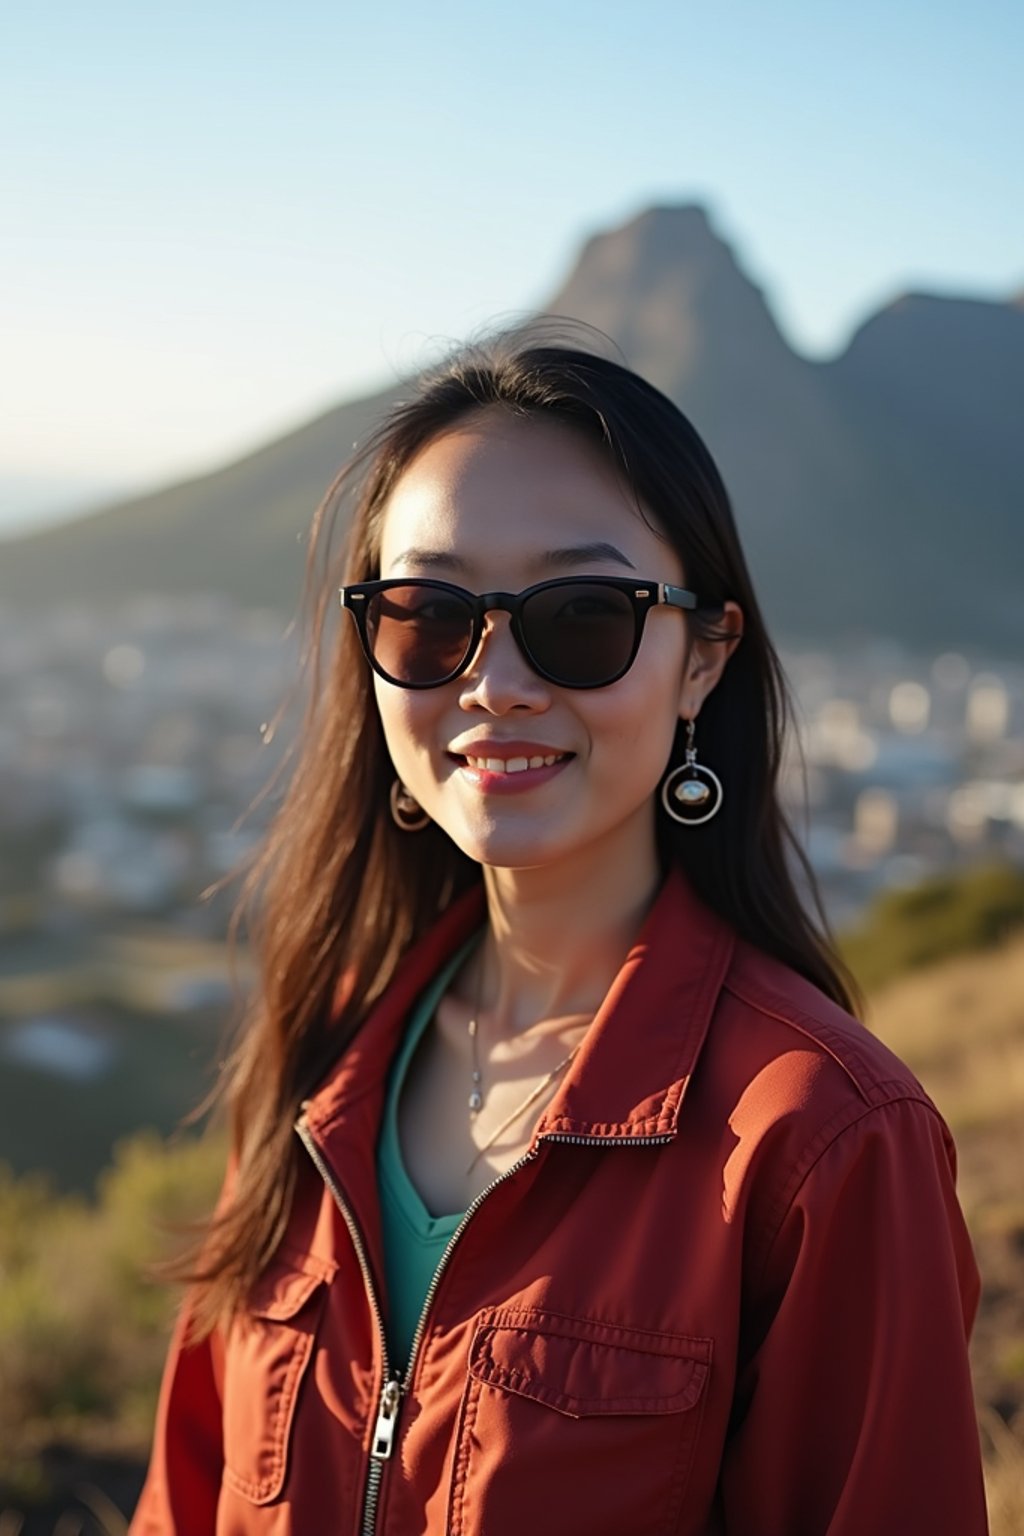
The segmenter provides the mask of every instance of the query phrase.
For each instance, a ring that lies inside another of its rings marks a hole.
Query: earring
[[[392,817],[396,825],[404,831],[419,831],[426,827],[432,818],[422,809],[402,783],[397,777],[390,787],[390,804]]]
[[[696,753],[693,743],[695,731],[695,723],[691,718],[687,723],[686,760],[667,775],[661,786],[661,799],[664,809],[674,821],[687,826],[699,825],[711,819],[721,807],[724,797],[721,781],[712,770],[696,761]],[[696,815],[680,814],[680,807],[701,812]]]

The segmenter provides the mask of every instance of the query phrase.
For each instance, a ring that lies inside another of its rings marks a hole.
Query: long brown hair
[[[700,754],[727,786],[721,813],[700,827],[682,828],[658,810],[661,864],[679,863],[696,892],[744,937],[801,973],[851,1011],[858,1003],[852,981],[834,954],[812,873],[778,802],[777,782],[790,705],[781,665],[764,627],[721,476],[694,426],[666,396],[627,368],[596,352],[512,332],[461,350],[426,375],[392,410],[337,478],[314,517],[306,580],[313,611],[302,677],[308,692],[296,759],[281,806],[248,873],[230,925],[232,942],[246,921],[259,975],[214,1096],[229,1109],[235,1179],[231,1198],[206,1228],[199,1249],[177,1271],[195,1285],[199,1333],[228,1318],[280,1243],[288,1217],[299,1148],[293,1129],[301,1101],[348,1045],[405,951],[456,895],[483,876],[437,824],[410,838],[393,825],[387,794],[394,777],[354,625],[341,613],[327,635],[340,584],[378,577],[382,519],[390,491],[417,451],[472,412],[488,407],[554,419],[601,445],[635,494],[638,516],[648,509],[677,550],[704,607],[690,616],[695,632],[714,638],[722,603],[732,598],[745,614],[744,636],[700,713]],[[352,525],[339,557],[331,552],[333,527],[347,500],[352,502]],[[797,892],[790,863],[802,878],[817,915],[812,920]],[[680,724],[671,762],[684,761],[685,738]],[[320,678],[329,638],[329,674]]]

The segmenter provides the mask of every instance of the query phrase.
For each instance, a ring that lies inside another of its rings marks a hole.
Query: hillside
[[[983,1441],[987,1449],[990,1516],[993,1536],[1016,1536],[1024,1527],[1024,1187],[1020,1178],[1024,1162],[1024,936],[1019,936],[994,953],[963,956],[890,984],[873,997],[868,1023],[912,1067],[952,1127],[958,1154],[958,1190],[982,1275],[982,1295],[971,1343],[971,1361]]]
[[[0,601],[15,606],[73,601],[106,602],[134,592],[224,591],[253,606],[270,606],[292,613],[300,588],[306,540],[313,511],[354,445],[397,397],[397,388],[339,407],[216,472],[104,508],[83,519],[0,545]]]
[[[1016,574],[1024,567],[1024,440],[1016,426],[1024,374],[1024,308],[1021,304],[909,294],[865,320],[842,355],[828,363],[809,363],[786,344],[763,294],[698,206],[656,207],[586,242],[572,270],[544,308],[598,327],[616,342],[625,358],[689,412],[721,463],[769,619],[782,641],[891,636],[915,647],[978,646],[998,653],[1015,652],[1024,633]],[[214,473],[95,513],[81,521],[8,542],[0,548],[0,601],[14,606],[73,599],[105,603],[126,591],[222,590],[245,602],[294,610],[310,514],[353,445],[402,390],[399,383],[373,396],[349,402]]]

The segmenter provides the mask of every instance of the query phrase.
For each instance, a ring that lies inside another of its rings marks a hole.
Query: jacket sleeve
[[[179,1310],[164,1367],[148,1473],[127,1536],[214,1536],[223,1469],[222,1402],[224,1351],[222,1334],[217,1330],[197,1343],[190,1338],[192,1319],[192,1293],[187,1293]],[[230,1201],[237,1175],[237,1158],[230,1152],[215,1212],[220,1213]]]
[[[218,1333],[196,1343],[187,1342],[190,1314],[186,1299],[174,1329],[164,1371],[150,1461],[145,1483],[127,1536],[214,1536],[222,1477],[222,1430],[221,1391],[223,1352]]]
[[[808,1155],[768,1252],[756,1313],[746,1323],[747,1334],[719,1487],[724,1531],[734,1536],[904,1536],[985,1536],[987,1525],[980,1449],[967,1349],[980,1292],[979,1274],[955,1190],[955,1153],[949,1131],[929,1101],[906,1097],[872,1107]]]

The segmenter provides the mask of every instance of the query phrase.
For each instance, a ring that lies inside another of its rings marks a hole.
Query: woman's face
[[[373,674],[377,704],[395,772],[418,802],[467,855],[485,865],[518,868],[544,867],[606,846],[610,857],[654,859],[655,794],[667,765],[679,717],[694,715],[725,661],[719,644],[717,661],[703,667],[699,646],[689,647],[684,611],[658,604],[647,615],[640,649],[630,670],[615,683],[586,691],[554,685],[535,673],[518,650],[506,611],[489,612],[476,655],[462,675],[434,689],[405,690]],[[557,422],[481,410],[426,446],[399,477],[383,511],[381,577],[420,576],[453,582],[472,592],[518,591],[541,580],[572,575],[614,575],[686,585],[686,574],[672,546],[642,521],[626,489],[598,448]],[[526,760],[564,753],[556,767],[522,773],[475,768],[466,758]],[[599,543],[607,549],[570,553]]]

